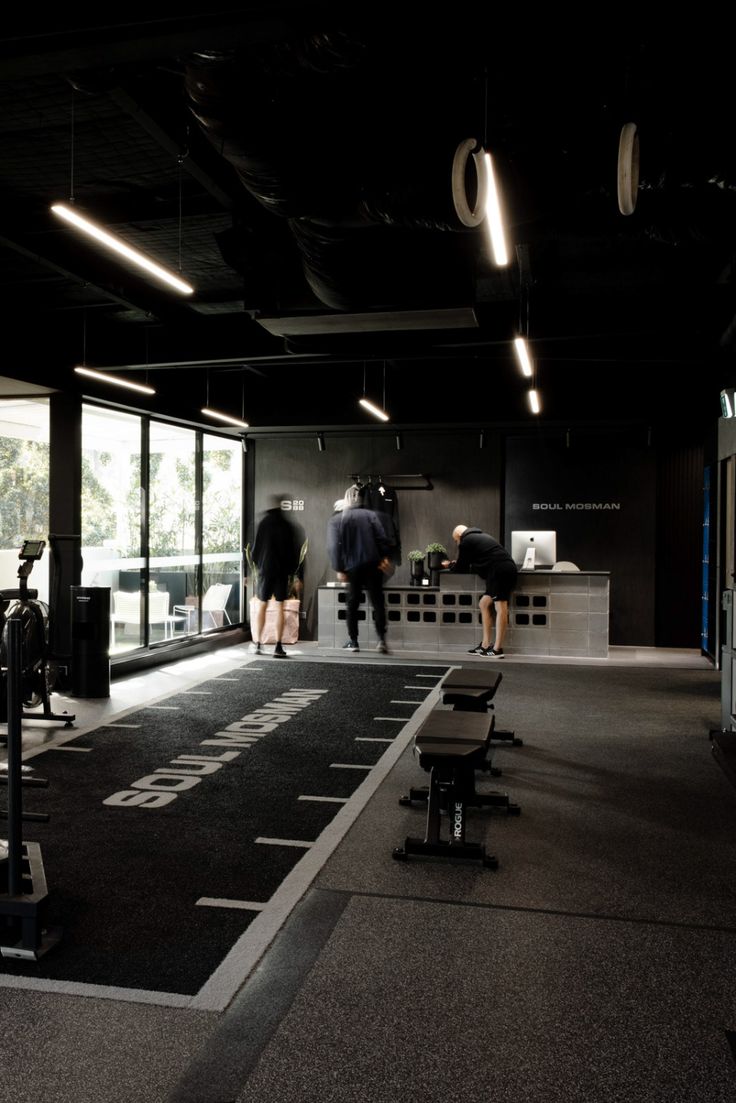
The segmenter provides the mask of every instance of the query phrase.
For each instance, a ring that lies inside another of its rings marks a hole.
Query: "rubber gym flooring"
[[[338,813],[351,799],[447,669],[441,666],[343,665],[268,660],[252,662],[135,711],[41,753],[31,761],[36,773],[49,779],[48,789],[23,788],[24,810],[50,814],[49,824],[24,824],[24,839],[40,843],[49,893],[48,924],[61,929],[61,942],[29,970],[39,978],[189,996],[196,994]],[[3,959],[0,972],[28,977],[29,963]]]

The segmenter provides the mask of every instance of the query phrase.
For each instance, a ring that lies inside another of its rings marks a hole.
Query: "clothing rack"
[[[349,474],[346,476],[356,484],[361,486],[374,481],[385,483],[389,485],[393,485],[399,480],[424,480],[423,485],[406,485],[403,483],[396,489],[407,490],[433,490],[433,485],[429,475],[423,474],[390,474],[385,476],[380,473],[359,473],[357,474]]]

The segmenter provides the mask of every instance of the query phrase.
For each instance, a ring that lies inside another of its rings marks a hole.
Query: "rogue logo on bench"
[[[456,801],[455,806],[453,822],[453,835],[455,839],[462,840],[463,834],[463,804]]]
[[[239,757],[243,750],[248,749],[267,734],[330,691],[323,689],[296,688],[285,691],[281,696],[262,706],[204,740],[199,745],[231,748],[219,754],[181,754],[166,767],[160,768],[132,783],[130,788],[118,792],[103,800],[103,804],[115,807],[161,808],[176,800],[178,795],[197,786],[204,778],[217,772],[227,763]]]

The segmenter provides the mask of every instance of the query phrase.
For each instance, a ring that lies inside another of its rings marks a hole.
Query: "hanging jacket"
[[[381,482],[375,483],[371,481],[363,489],[363,502],[364,506],[378,513],[383,524],[387,535],[393,544],[393,550],[388,554],[391,561],[398,565],[401,559],[401,548],[398,499],[395,489]]]

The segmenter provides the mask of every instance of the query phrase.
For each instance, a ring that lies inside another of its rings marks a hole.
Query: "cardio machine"
[[[35,562],[41,559],[46,544],[45,540],[25,540],[17,557],[22,561],[18,569],[19,588],[0,590],[0,722],[7,722],[7,668],[8,664],[7,623],[12,619],[21,621],[21,693],[23,708],[22,717],[29,719],[61,721],[70,728],[76,716],[65,712],[60,714],[52,712],[49,699],[51,694],[48,638],[49,634],[49,610],[47,605],[38,599],[38,590],[28,588],[28,578]],[[24,711],[36,708],[40,705],[44,706],[41,713]]]

